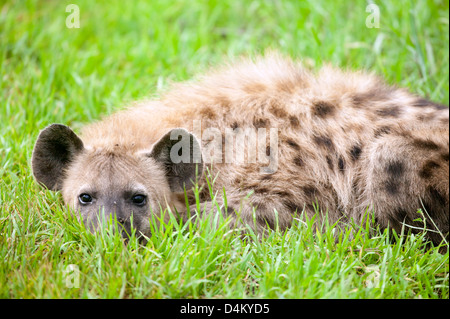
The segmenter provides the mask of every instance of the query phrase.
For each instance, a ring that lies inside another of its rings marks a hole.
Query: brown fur
[[[353,219],[359,223],[366,209],[373,210],[380,227],[392,227],[399,232],[403,222],[416,227],[424,227],[416,220],[418,209],[427,209],[427,228],[436,230],[430,218],[444,235],[448,237],[449,201],[449,109],[418,97],[402,89],[388,86],[372,75],[360,72],[345,72],[326,66],[315,75],[294,62],[274,55],[254,61],[246,61],[212,73],[196,82],[177,85],[160,99],[141,102],[126,110],[116,113],[100,122],[85,127],[80,137],[85,147],[66,167],[61,188],[65,202],[76,209],[79,205],[77,200],[82,184],[98,190],[112,188],[123,189],[135,182],[143,186],[152,208],[157,212],[159,206],[170,205],[182,213],[185,209],[184,197],[171,191],[162,167],[150,157],[141,157],[165,134],[173,128],[181,127],[191,131],[195,130],[194,120],[201,121],[201,131],[193,133],[202,136],[206,128],[218,128],[224,137],[226,127],[232,131],[241,128],[278,128],[278,167],[271,175],[260,171],[261,163],[248,163],[249,154],[243,163],[225,163],[224,153],[221,163],[206,164],[216,178],[214,186],[219,195],[226,188],[229,206],[240,213],[243,222],[253,224],[252,207],[256,207],[257,230],[276,225],[274,209],[278,212],[278,226],[283,229],[292,224],[293,216],[304,209],[310,213],[313,209],[313,203],[317,203],[324,214],[326,211],[331,222]],[[438,233],[429,232],[430,239],[438,243],[442,238]],[[202,137],[201,143],[204,151],[211,141]],[[265,156],[274,156],[272,148],[267,146]],[[241,200],[253,190],[252,194],[245,203]],[[143,226],[139,230],[148,235],[148,229]],[[198,181],[201,187],[205,185],[204,177]]]

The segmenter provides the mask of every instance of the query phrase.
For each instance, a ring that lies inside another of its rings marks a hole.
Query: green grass
[[[364,226],[350,239],[348,230],[341,231],[338,243],[333,239],[340,230],[330,225],[321,233],[314,231],[311,220],[302,219],[291,229],[283,233],[273,232],[261,240],[245,239],[225,227],[226,220],[219,220],[217,228],[210,228],[211,221],[201,221],[200,225],[180,224],[172,220],[168,225],[157,227],[146,246],[138,245],[134,238],[125,246],[119,237],[105,230],[95,237],[70,216],[59,195],[42,189],[33,180],[29,163],[32,147],[39,130],[53,122],[69,124],[77,131],[82,125],[110,113],[131,101],[157,94],[171,82],[187,79],[224,60],[244,54],[255,55],[271,48],[296,58],[302,58],[309,67],[317,68],[327,61],[344,68],[373,70],[388,81],[447,105],[449,101],[449,36],[448,1],[380,1],[380,28],[365,28],[367,2],[271,1],[239,1],[153,0],[146,2],[107,1],[16,1],[0,2],[0,280],[0,298],[324,298],[449,298],[449,254],[439,254],[438,248],[427,249],[422,236],[410,236],[391,242],[387,231],[370,238]],[[66,29],[66,4],[75,3],[79,6],[81,29]],[[74,274],[66,271],[72,263],[79,271],[79,288],[68,288],[68,280]]]

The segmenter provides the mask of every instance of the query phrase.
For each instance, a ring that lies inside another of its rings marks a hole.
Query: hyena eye
[[[79,202],[83,205],[84,205],[88,204],[92,202],[92,199],[91,195],[84,193],[80,195],[79,196]]]
[[[134,195],[132,198],[133,205],[134,204],[140,206],[141,206],[145,205],[146,201],[146,197],[145,195],[137,194],[139,195]]]

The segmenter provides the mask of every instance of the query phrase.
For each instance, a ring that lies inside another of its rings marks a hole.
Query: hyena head
[[[38,182],[51,190],[61,191],[66,204],[79,213],[87,227],[94,231],[115,215],[123,236],[127,237],[133,227],[138,235],[150,236],[150,222],[151,214],[159,214],[168,205],[176,203],[176,195],[190,189],[194,182],[202,173],[202,165],[200,145],[194,135],[183,129],[173,129],[146,150],[132,150],[116,143],[112,147],[104,148],[92,146],[85,146],[83,142],[68,126],[53,124],[43,130],[39,135],[34,148],[32,158],[33,174]]]

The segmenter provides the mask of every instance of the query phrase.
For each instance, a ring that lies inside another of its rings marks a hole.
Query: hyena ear
[[[154,145],[150,154],[156,161],[162,163],[166,169],[166,175],[168,179],[169,185],[172,192],[183,192],[184,188],[189,189],[194,184],[196,177],[201,177],[203,172],[202,155],[199,141],[193,134],[182,128],[176,128],[168,132],[158,141]]]
[[[33,151],[31,163],[34,177],[41,184],[51,190],[57,191],[61,189],[64,172],[64,170],[77,154],[82,151],[84,147],[80,138],[67,126],[59,124],[52,124],[40,132]]]

